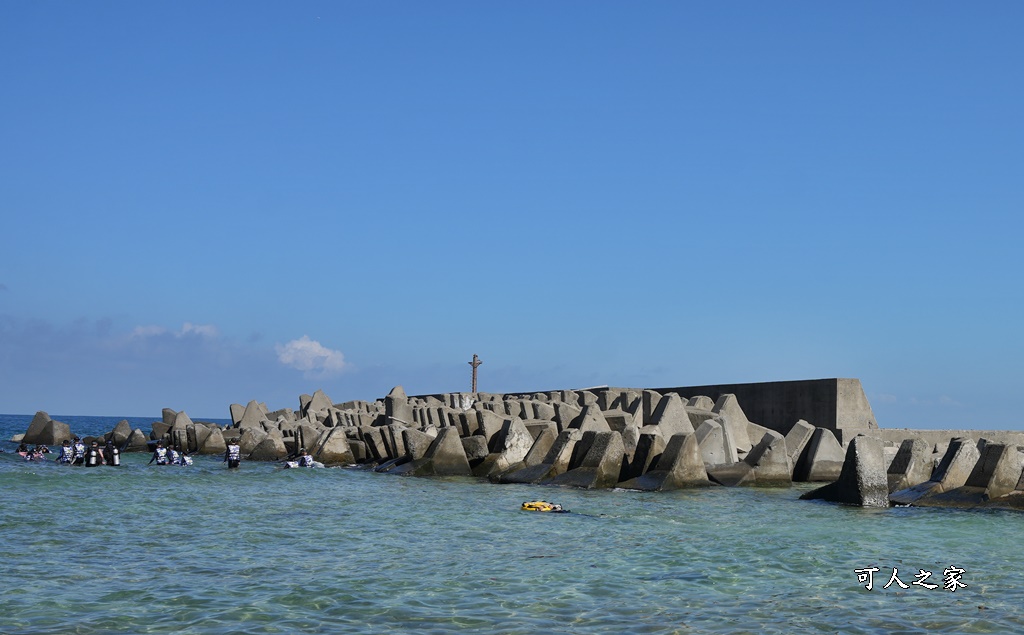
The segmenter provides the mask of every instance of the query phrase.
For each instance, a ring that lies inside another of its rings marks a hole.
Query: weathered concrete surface
[[[650,424],[658,426],[666,440],[676,434],[693,434],[695,430],[688,415],[685,404],[679,395],[671,394],[664,397],[659,401],[657,407],[650,420]]]
[[[1023,460],[1021,451],[1015,446],[996,443],[986,443],[982,449],[979,458],[964,485],[944,492],[923,497],[914,503],[918,506],[949,507],[975,507],[994,499],[1006,496],[1015,490],[1022,477]]]
[[[740,405],[737,397],[733,394],[726,393],[720,395],[711,410],[715,414],[721,416],[724,423],[729,427],[730,433],[738,453],[745,453],[750,451],[754,443],[748,433],[748,426],[750,422]],[[763,438],[760,434],[757,439]]]
[[[529,465],[521,469],[507,472],[496,476],[495,481],[502,483],[528,483],[535,484],[564,472],[568,470],[573,453],[577,445],[585,434],[578,429],[566,429],[559,433],[543,461],[535,465]]]
[[[311,446],[310,454],[318,461],[328,466],[354,464],[356,459],[343,429],[339,427],[323,430]]]
[[[795,468],[802,453],[807,444],[813,435],[814,430],[814,426],[803,420],[798,420],[785,436],[787,451],[791,464]]]
[[[932,448],[938,448],[942,451],[955,438],[967,438],[977,442],[983,439],[990,442],[1024,446],[1024,431],[972,430],[923,430],[899,428],[884,428],[864,433],[872,436],[877,436],[883,440],[899,445],[906,439],[921,439]]]
[[[63,441],[72,439],[72,434],[67,424],[54,420],[45,411],[38,411],[33,418],[21,440],[23,442],[30,445],[40,444],[47,445],[61,445]]]
[[[589,449],[579,465],[543,482],[547,484],[590,489],[614,487],[618,482],[624,455],[624,448],[620,433],[613,431],[587,431],[582,434]]]
[[[259,442],[249,454],[248,459],[258,461],[275,461],[283,459],[287,456],[287,451],[283,442],[283,438],[277,435],[265,434]]]
[[[463,446],[464,452],[470,464],[470,466],[474,468],[484,460],[490,453],[487,447],[486,438],[480,435],[461,436],[461,442]]]
[[[580,416],[577,417],[566,427],[578,429],[584,432],[592,431],[597,432],[611,432],[611,428],[596,404],[592,405],[589,404],[583,407]]]
[[[650,440],[642,443],[649,445],[660,443],[664,445],[664,449],[658,456],[657,461],[653,468],[620,483],[619,487],[647,491],[660,491],[690,487],[710,486],[695,434],[676,434],[665,445],[661,435],[643,435]]]
[[[452,427],[446,427],[440,430],[421,458],[397,466],[390,471],[391,473],[418,476],[470,476],[472,472],[457,430]]]
[[[788,486],[792,484],[791,474],[792,470],[786,445],[785,438],[779,433],[769,430],[751,450],[744,459],[745,463],[751,466],[754,476],[754,482],[760,486]]]
[[[628,455],[620,478],[624,481],[629,481],[640,477],[653,468],[658,462],[667,445],[664,436],[656,426],[649,426],[650,432],[640,432],[636,448],[631,459]],[[695,433],[685,436],[692,436],[694,445],[697,446],[698,458],[701,456]],[[701,460],[701,471],[704,472],[703,462]],[[634,489],[644,489],[642,486]]]
[[[858,436],[853,439],[848,447],[843,469],[837,481],[802,495],[800,499],[818,499],[866,507],[889,507],[888,483],[882,443],[878,438],[864,436]]]
[[[412,426],[413,422],[413,409],[408,399],[402,386],[395,386],[385,398],[384,402],[385,406],[386,425],[399,424],[407,426]]]
[[[907,505],[916,504],[927,497],[943,493],[964,485],[971,474],[980,457],[980,453],[976,446],[976,442],[968,438],[958,438],[952,440],[938,467],[928,481],[890,494],[891,502],[898,505]]]
[[[920,439],[905,439],[900,446],[887,471],[887,476],[890,493],[895,492],[929,481],[934,468],[931,449],[927,443]]]
[[[707,419],[695,431],[704,464],[710,469],[710,466],[723,465],[730,465],[738,461],[735,447],[730,443],[728,432],[720,420],[714,419]]]
[[[793,480],[801,482],[812,482],[821,481],[832,482],[838,479],[842,471],[846,453],[830,430],[818,427],[814,432],[797,462],[793,472]]]
[[[791,470],[784,437],[779,433],[769,430],[742,460],[727,464],[707,467],[708,476],[713,481],[724,486],[752,485],[769,487],[792,485]]]
[[[251,400],[246,406],[242,416],[237,425],[240,430],[250,429],[262,429],[261,422],[266,418],[266,412],[256,400]]]
[[[506,472],[518,464],[522,464],[535,442],[534,438],[526,428],[522,420],[518,418],[504,420],[501,431],[493,437],[493,451],[478,465],[473,470],[473,475],[490,478]]]

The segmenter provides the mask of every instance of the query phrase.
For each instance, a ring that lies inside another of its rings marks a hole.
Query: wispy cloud
[[[202,325],[185,322],[180,330],[172,330],[165,327],[154,325],[143,325],[135,327],[130,335],[135,338],[143,338],[167,336],[167,335],[179,338],[194,336],[210,338],[215,338],[219,336],[219,329],[212,325]]]
[[[306,334],[300,338],[289,342],[283,345],[279,344],[275,346],[279,361],[286,366],[309,373],[330,374],[340,372],[348,366],[341,351],[328,348],[315,340],[311,340]]]

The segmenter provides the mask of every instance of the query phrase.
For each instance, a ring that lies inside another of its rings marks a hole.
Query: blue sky
[[[510,2],[40,2],[0,2],[0,59],[5,97],[0,109],[0,412],[156,416],[166,406],[200,417],[227,417],[229,403],[259,399],[274,408],[297,407],[299,395],[323,388],[335,401],[378,398],[399,383],[411,393],[468,390],[470,356],[480,354],[480,389],[498,392],[600,385],[669,386],[832,377],[860,377],[882,426],[1024,429],[1017,401],[1022,374],[1021,212],[1024,208],[1023,4],[1018,3]]]

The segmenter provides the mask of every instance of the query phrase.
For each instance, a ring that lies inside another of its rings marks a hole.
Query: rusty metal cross
[[[483,363],[479,358],[477,354],[474,354],[472,362],[468,362],[472,367],[472,392],[475,393],[477,392],[477,367]]]

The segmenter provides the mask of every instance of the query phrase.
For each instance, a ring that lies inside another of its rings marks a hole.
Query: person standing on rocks
[[[237,440],[233,440],[228,442],[224,459],[228,464],[229,469],[240,467],[240,447]]]

